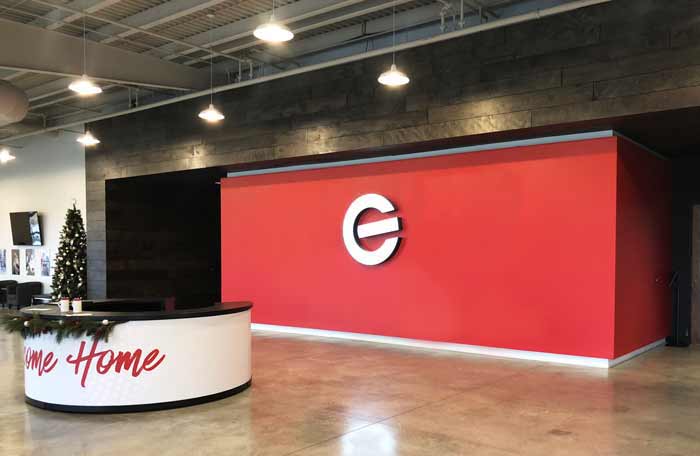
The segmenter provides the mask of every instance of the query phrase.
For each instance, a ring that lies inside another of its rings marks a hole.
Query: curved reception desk
[[[59,342],[54,334],[49,333],[24,340],[25,402],[40,408],[66,412],[107,413],[147,411],[188,406],[224,398],[245,390],[251,383],[251,362],[250,303],[222,303],[207,307],[164,310],[153,310],[157,305],[136,301],[123,302],[111,300],[86,304],[82,313],[62,313],[53,305],[30,306],[21,310],[24,316],[31,315],[63,325],[79,319],[88,319],[102,323],[117,322],[107,339],[96,341],[93,337],[65,338]]]

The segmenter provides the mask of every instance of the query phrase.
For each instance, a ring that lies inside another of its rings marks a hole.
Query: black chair
[[[7,289],[11,286],[15,286],[18,282],[14,280],[3,280],[1,281],[0,282],[0,307],[4,307],[7,303]]]
[[[16,283],[18,284],[8,286],[7,291],[7,302],[9,309],[14,306],[18,309],[31,305],[33,296],[35,295],[42,294],[43,290],[43,284],[40,282],[27,282],[23,283]]]

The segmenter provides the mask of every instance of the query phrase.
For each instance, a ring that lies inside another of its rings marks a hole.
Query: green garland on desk
[[[61,320],[50,320],[42,319],[37,313],[32,317],[27,317],[19,315],[3,315],[0,321],[0,327],[9,333],[20,333],[23,338],[33,338],[45,334],[55,334],[57,344],[66,338],[72,338],[91,337],[95,341],[103,341],[108,342],[109,336],[116,326],[125,322],[117,322],[105,320],[101,321],[67,317]]]

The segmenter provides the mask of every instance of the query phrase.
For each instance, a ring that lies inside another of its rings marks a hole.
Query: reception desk
[[[118,323],[106,340],[96,341],[93,337],[66,338],[59,342],[53,333],[24,339],[26,403],[40,408],[65,412],[102,413],[149,411],[187,406],[221,399],[242,391],[251,385],[251,347],[250,316],[252,304],[245,302],[222,303],[206,307],[179,308],[155,302],[110,300],[86,303],[84,311],[78,314],[61,313],[55,305],[38,305],[22,309],[23,316],[38,314],[41,319],[70,323],[76,319],[89,319],[107,323]]]

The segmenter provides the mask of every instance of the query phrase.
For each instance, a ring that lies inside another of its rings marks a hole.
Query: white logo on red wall
[[[393,204],[384,196],[377,194],[365,194],[354,200],[348,208],[344,217],[342,229],[343,239],[346,248],[352,258],[363,265],[372,266],[379,265],[392,257],[397,250],[400,242],[400,237],[396,236],[385,239],[379,248],[372,250],[365,249],[360,243],[360,239],[363,239],[401,231],[401,220],[398,216],[359,225],[360,216],[367,210],[374,209],[384,214],[396,211]]]

